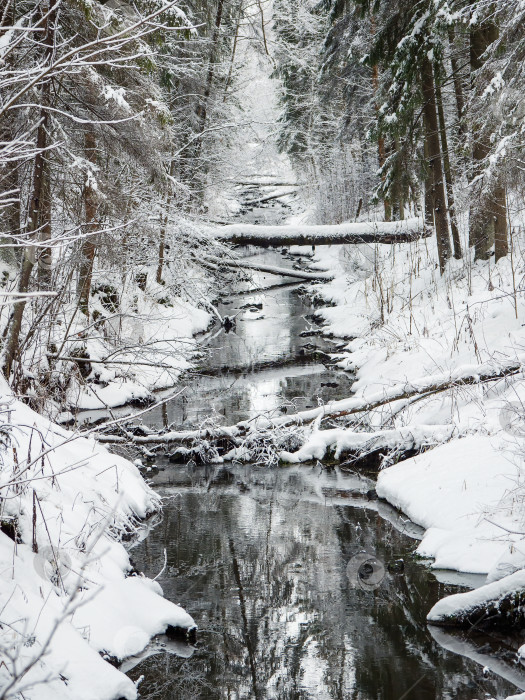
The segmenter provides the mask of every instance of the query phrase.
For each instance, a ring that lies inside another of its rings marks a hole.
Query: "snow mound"
[[[102,653],[121,659],[144,649],[152,635],[163,632],[168,625],[187,629],[195,626],[192,618],[180,607],[164,599],[157,583],[139,575],[132,575],[128,554],[121,543],[122,536],[136,531],[140,520],[159,509],[159,499],[143,480],[137,468],[122,457],[112,454],[93,440],[82,438],[51,423],[14,398],[5,382],[1,380],[0,436],[2,443],[0,454],[1,523],[0,542],[0,645],[0,688],[11,698],[22,691],[26,700],[112,700],[117,697],[132,700],[138,696],[133,682],[103,658]]]
[[[506,530],[518,531],[521,527],[520,513],[511,493],[520,478],[520,469],[509,458],[503,438],[477,435],[460,438],[386,469],[379,474],[377,489],[378,494],[406,513],[412,520],[427,530],[417,552],[422,556],[435,558],[433,567],[485,574],[498,566],[511,547],[518,552],[522,551],[521,562],[525,564],[525,553],[519,542],[520,535],[513,537]]]

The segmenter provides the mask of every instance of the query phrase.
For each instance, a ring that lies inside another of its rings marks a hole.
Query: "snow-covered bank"
[[[379,474],[378,493],[428,530],[417,552],[434,559],[434,566],[500,576],[525,564],[525,550],[521,544],[525,518],[523,503],[523,455],[525,451],[525,423],[522,418],[525,389],[523,370],[501,379],[485,380],[468,387],[455,380],[467,366],[502,368],[521,363],[525,341],[525,301],[519,284],[525,271],[522,259],[506,259],[476,263],[450,261],[445,275],[440,278],[434,239],[393,246],[360,246],[317,249],[313,264],[336,275],[332,282],[317,286],[317,294],[335,306],[319,310],[326,323],[325,331],[339,337],[352,337],[338,361],[343,369],[356,371],[355,394],[350,403],[362,402],[382,394],[387,398],[396,386],[411,387],[425,377],[450,377],[450,388],[440,393],[391,402],[375,409],[345,437],[344,431],[320,431],[303,446],[302,452],[322,451],[329,442],[333,450],[356,440],[355,430],[366,430],[383,437],[389,429],[406,440],[415,427],[426,426],[427,435],[441,436],[423,447],[438,445],[422,454],[386,469]]]
[[[520,544],[521,536],[509,534],[508,530],[519,532],[523,525],[523,515],[518,502],[519,489],[522,479],[520,466],[509,461],[508,445],[500,437],[473,434],[447,443],[411,459],[388,468],[380,473],[377,485],[377,493],[407,514],[414,521],[427,529],[417,552],[423,556],[434,557],[434,567],[477,573],[495,572],[512,566],[512,558],[520,565],[525,559],[525,548]],[[511,541],[515,557],[506,557]]]
[[[487,618],[492,618],[496,615],[507,616],[511,617],[520,611],[521,603],[525,595],[525,570],[520,570],[502,579],[483,586],[477,589],[449,596],[437,602],[428,614],[427,620],[433,624],[443,626],[457,626],[469,628],[478,624]]]
[[[156,294],[135,290],[133,297],[123,299],[121,313],[115,320],[114,338],[118,340],[115,348],[109,348],[106,338],[91,337],[84,346],[91,360],[110,360],[106,363],[93,362],[90,376],[85,381],[77,376],[71,377],[66,396],[68,406],[80,410],[120,406],[132,401],[141,401],[150,399],[153,391],[173,386],[182,372],[194,366],[194,357],[198,346],[194,335],[207,329],[213,316],[207,311],[181,299],[173,299],[159,302]],[[104,323],[111,328],[111,318]]]
[[[14,398],[2,379],[2,410],[0,414],[2,442],[0,480],[1,496],[0,569],[0,692],[9,689],[5,697],[45,700],[131,700],[138,695],[134,683],[102,657],[101,653],[120,659],[141,651],[152,636],[171,626],[187,629],[195,626],[192,618],[180,607],[164,599],[158,583],[133,572],[121,538],[136,532],[140,521],[159,508],[159,499],[143,480],[137,468],[128,461],[109,452],[93,440],[80,438],[48,421]]]

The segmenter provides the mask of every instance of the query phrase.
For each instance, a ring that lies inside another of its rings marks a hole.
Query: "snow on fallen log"
[[[119,444],[134,443],[140,445],[151,444],[190,443],[200,440],[211,441],[225,439],[230,440],[234,443],[237,438],[263,431],[303,425],[316,421],[320,422],[325,419],[336,419],[370,411],[395,402],[407,401],[407,406],[411,399],[428,396],[458,387],[473,385],[488,381],[493,381],[519,373],[522,369],[522,357],[495,366],[493,363],[460,366],[450,373],[435,375],[392,385],[367,397],[353,397],[331,402],[313,409],[309,409],[292,414],[275,417],[260,415],[252,419],[240,422],[235,425],[202,430],[176,431],[144,436],[129,436],[93,433],[100,442]],[[361,433],[369,438],[371,434]]]
[[[335,459],[339,460],[343,458],[353,457],[357,459],[361,456],[373,453],[394,451],[406,452],[442,443],[450,439],[454,432],[454,426],[450,425],[434,426],[423,425],[373,432],[356,432],[346,429],[317,430],[312,433],[301,448],[294,453],[283,451],[280,455],[282,461],[290,463],[298,463],[316,459],[322,460],[326,455],[331,450]]]
[[[525,623],[525,570],[520,570],[504,578],[474,590],[449,596],[436,603],[427,616],[427,620],[430,624],[446,627],[470,628],[474,626],[479,627],[491,625],[512,626]]]
[[[239,423],[239,426],[199,429],[183,431],[168,431],[164,433],[154,433],[146,435],[121,435],[98,433],[94,431],[89,431],[96,439],[99,443],[114,444],[135,444],[139,445],[156,444],[166,444],[177,443],[182,444],[191,443],[198,441],[233,439],[237,436],[245,434],[246,430]],[[130,416],[130,420],[133,420],[134,416]]]
[[[496,380],[519,373],[522,369],[525,358],[522,357],[496,365],[489,362],[477,365],[467,365],[459,366],[449,373],[444,373],[393,384],[367,397],[353,397],[331,402],[317,408],[306,410],[278,418],[273,421],[274,425],[284,426],[307,423],[320,418],[336,418],[349,416],[358,413],[367,412],[391,403],[443,392],[456,387],[475,385],[483,382]]]
[[[312,281],[321,281],[319,280],[329,281],[333,279],[333,275],[327,272],[309,272],[290,268],[266,265],[241,260],[237,261],[229,261],[218,258],[207,257],[205,260],[206,263],[211,263],[215,266],[220,267],[224,267],[241,271],[246,269],[260,272]]]
[[[263,247],[274,247],[296,245],[322,245],[345,244],[374,243],[397,243],[414,241],[420,238],[429,237],[432,233],[431,229],[425,226],[423,220],[419,218],[414,218],[395,222],[371,222],[347,223],[332,225],[305,225],[301,224],[278,226],[251,224],[234,224],[212,229],[211,233],[218,240],[243,245],[257,245]]]

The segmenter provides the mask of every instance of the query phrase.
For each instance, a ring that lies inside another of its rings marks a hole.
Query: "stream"
[[[481,585],[485,577],[430,569],[430,563],[414,555],[423,531],[387,504],[374,498],[374,474],[361,474],[319,463],[272,468],[263,463],[211,465],[171,464],[168,456],[158,457],[150,481],[164,501],[163,512],[142,531],[142,540],[131,545],[130,554],[134,567],[159,581],[167,598],[187,609],[199,626],[196,645],[158,636],[140,655],[126,659],[121,667],[138,685],[141,700],[241,699],[270,700],[469,700],[506,697],[525,689],[525,671],[516,660],[516,650],[525,640],[484,634],[478,631],[450,632],[426,626],[426,615],[436,601],[449,594]],[[228,425],[263,414],[277,416],[350,395],[354,377],[330,365],[329,356],[341,343],[320,337],[313,305],[299,282],[256,272],[250,281],[240,282],[219,301],[218,311],[235,322],[231,332],[216,328],[200,339],[204,357],[198,372],[177,385],[184,390],[172,400],[147,412],[140,420],[155,429],[171,426],[183,429],[220,423]],[[300,258],[285,251],[247,249],[242,253],[251,261],[282,267],[304,266],[311,249],[302,249]],[[288,214],[286,203],[240,212],[243,221],[279,224]],[[97,421],[105,412],[84,411],[79,420]],[[172,396],[171,390],[159,393],[159,398]]]
[[[372,499],[373,478],[315,464],[274,468],[262,464],[201,466],[173,464],[161,457],[152,483],[165,502],[163,514],[131,549],[132,562],[147,575],[154,577],[166,566],[158,579],[167,598],[183,606],[198,623],[198,642],[194,646],[162,637],[154,641],[142,655],[127,660],[122,667],[134,681],[140,678],[140,697],[163,700],[201,698],[412,700],[503,698],[525,688],[525,674],[515,662],[519,640],[490,637],[473,631],[464,635],[426,627],[425,616],[433,604],[442,596],[483,583],[483,577],[431,570],[429,563],[413,556],[421,531],[384,502]],[[316,353],[330,351],[331,343],[312,334],[314,308],[294,284],[277,286],[270,275],[257,275],[256,283],[268,289],[254,292],[243,288],[221,300],[220,313],[236,317],[235,331],[212,333],[202,340],[208,351],[203,374],[188,382],[183,395],[146,415],[149,425],[156,427],[173,423],[183,428],[201,424],[211,416],[227,425],[264,411],[278,413],[349,395],[352,377],[322,363]],[[293,265],[289,256],[270,251],[250,257],[274,264]]]

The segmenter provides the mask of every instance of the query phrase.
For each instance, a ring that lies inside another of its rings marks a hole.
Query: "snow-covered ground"
[[[108,314],[98,298],[94,298],[94,307],[107,316],[102,333],[88,340],[85,345],[91,359],[100,360],[111,355],[115,364],[103,364],[93,363],[91,376],[87,382],[80,379],[78,375],[70,380],[66,398],[68,406],[80,410],[119,406],[132,401],[149,399],[153,391],[173,386],[182,372],[194,366],[194,358],[198,345],[194,335],[207,329],[213,317],[209,311],[181,298],[170,296],[161,286],[151,282],[144,292],[135,287],[130,290],[123,290],[119,311],[116,315]],[[113,337],[114,347],[108,346]],[[69,343],[68,349],[75,346]]]
[[[361,400],[389,394],[394,386],[410,388],[438,376],[441,381],[461,379],[522,361],[525,344],[525,301],[520,287],[525,272],[522,254],[497,262],[466,263],[450,262],[446,274],[440,279],[433,238],[395,246],[379,245],[317,248],[313,265],[334,274],[336,279],[318,288],[321,295],[335,305],[320,311],[326,323],[326,332],[351,339],[340,358],[340,367],[356,372],[355,399]],[[512,376],[471,386],[457,386],[425,398],[391,403],[372,412],[367,429],[377,431],[391,429],[421,437],[421,430],[431,436],[433,449],[381,471],[377,491],[427,530],[417,552],[434,559],[434,567],[489,574],[492,580],[525,565],[525,496],[524,483],[525,423],[524,414],[525,384],[522,371]],[[322,431],[303,446],[303,453],[318,447]],[[326,440],[334,450],[344,444],[344,435],[335,431],[334,441]]]
[[[131,700],[137,697],[137,689],[129,678],[103,658],[102,654],[120,659],[141,651],[153,635],[165,631],[168,625],[187,629],[194,625],[192,618],[181,608],[163,598],[161,587],[154,581],[134,573],[121,539],[136,532],[140,521],[159,508],[160,500],[142,478],[136,466],[87,438],[80,438],[48,421],[14,398],[3,379],[1,386],[0,436],[2,443],[0,478],[1,507],[0,558],[0,656],[0,688],[10,697],[44,700],[112,700],[117,697]]]
[[[198,340],[194,337],[208,328],[215,314],[209,300],[213,293],[213,281],[203,268],[186,261],[176,261],[164,267],[162,284],[156,283],[156,267],[144,264],[141,269],[143,278],[140,284],[134,276],[111,268],[105,269],[103,259],[97,260],[88,317],[78,311],[75,296],[63,306],[65,320],[53,325],[45,342],[38,333],[48,333],[42,324],[42,331],[37,328],[39,310],[27,307],[24,320],[25,332],[32,327],[33,342],[24,359],[25,376],[41,379],[45,387],[45,397],[34,387],[26,391],[46,415],[62,422],[69,419],[72,411],[120,406],[132,401],[150,400],[154,391],[175,385],[181,373],[195,365]],[[16,271],[0,260],[0,273],[9,279],[8,289],[16,285]],[[7,321],[11,307],[7,303],[2,309],[0,324]],[[71,357],[90,357],[91,365],[76,363]],[[47,354],[52,347],[59,359]],[[190,231],[197,239],[201,234]]]

